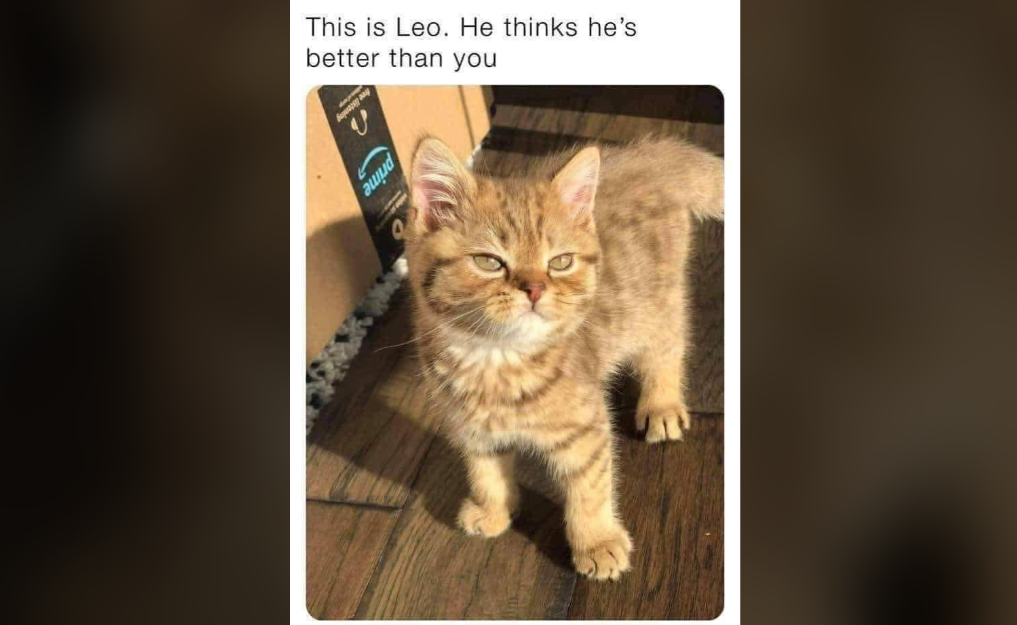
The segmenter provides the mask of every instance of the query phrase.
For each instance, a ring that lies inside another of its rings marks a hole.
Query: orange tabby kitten
[[[425,137],[414,155],[411,174],[412,207],[406,242],[423,374],[453,444],[465,454],[471,493],[459,512],[459,523],[468,533],[492,538],[508,529],[520,498],[513,473],[515,449],[530,449],[543,457],[565,492],[566,533],[577,571],[592,578],[617,580],[630,566],[631,540],[616,512],[613,446],[605,383],[622,366],[632,364],[643,384],[635,422],[650,443],[680,439],[691,422],[683,396],[683,360],[688,348],[685,269],[695,217],[723,218],[722,159],[675,139],[646,140],[622,147],[589,147],[541,162],[527,177],[500,179],[471,174],[441,141]]]

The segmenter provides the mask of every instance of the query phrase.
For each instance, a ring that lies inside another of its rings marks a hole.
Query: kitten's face
[[[561,175],[549,181],[477,179],[456,164],[453,173],[461,179],[451,183],[444,179],[427,181],[427,170],[420,167],[420,151],[428,147],[425,141],[414,160],[414,213],[406,242],[417,305],[431,313],[447,335],[466,344],[525,350],[545,344],[579,327],[590,310],[596,288],[599,248],[592,216],[593,189],[568,187],[563,195]],[[588,156],[583,180],[591,180]],[[594,151],[593,185],[599,159]],[[576,195],[590,205],[575,206]],[[450,164],[440,159],[438,170]]]

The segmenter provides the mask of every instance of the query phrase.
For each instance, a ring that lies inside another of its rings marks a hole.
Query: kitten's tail
[[[708,167],[703,179],[703,187],[695,192],[689,203],[689,207],[692,213],[700,219],[710,219],[724,220],[724,196],[723,173],[723,160],[711,155],[714,160]]]
[[[645,177],[646,172],[651,173],[655,185],[663,183],[665,191],[673,205],[690,211],[697,219],[724,219],[724,160],[711,152],[682,139],[671,137],[648,136],[623,147],[606,147],[602,149],[603,157],[602,176],[610,176],[616,186],[624,186],[629,179]]]
[[[724,220],[724,160],[704,149],[682,141],[676,148],[680,154],[673,162],[682,165],[674,170],[674,174],[679,179],[675,181],[683,202],[698,219],[711,219]]]

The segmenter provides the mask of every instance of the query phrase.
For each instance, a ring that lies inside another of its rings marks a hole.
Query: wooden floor
[[[324,409],[310,436],[307,451],[307,607],[312,616],[324,619],[713,619],[723,610],[723,225],[710,222],[699,227],[697,249],[691,265],[696,346],[689,364],[690,406],[695,414],[693,430],[682,443],[650,446],[636,439],[632,422],[638,383],[626,377],[619,380],[614,402],[620,453],[620,509],[634,540],[633,570],[618,583],[593,583],[580,578],[572,571],[563,529],[561,502],[536,463],[522,467],[523,510],[510,531],[493,541],[468,537],[455,527],[455,516],[466,489],[462,462],[436,431],[436,418],[424,412],[424,394],[418,383],[413,346],[377,350],[411,339],[404,293],[398,293],[388,315],[375,325],[331,404]],[[478,170],[507,176],[523,167],[530,158],[584,137],[620,142],[650,132],[686,136],[719,154],[723,154],[723,124],[623,116],[591,110],[559,110],[527,105],[498,105],[491,135],[475,165]]]

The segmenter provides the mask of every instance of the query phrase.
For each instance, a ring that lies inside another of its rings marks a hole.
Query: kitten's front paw
[[[687,409],[683,407],[673,407],[668,409],[649,411],[637,414],[636,421],[637,430],[646,430],[646,442],[655,443],[670,440],[683,440],[683,430],[689,430],[691,426],[691,419]]]
[[[609,580],[618,581],[622,573],[631,569],[630,558],[632,547],[631,539],[625,529],[619,527],[612,537],[599,542],[593,547],[580,550],[573,549],[573,561],[575,569],[584,576],[600,581]]]
[[[469,534],[488,538],[498,536],[508,529],[511,524],[511,516],[510,509],[506,506],[494,506],[482,507],[470,499],[466,499],[463,503],[458,516],[459,525]]]

